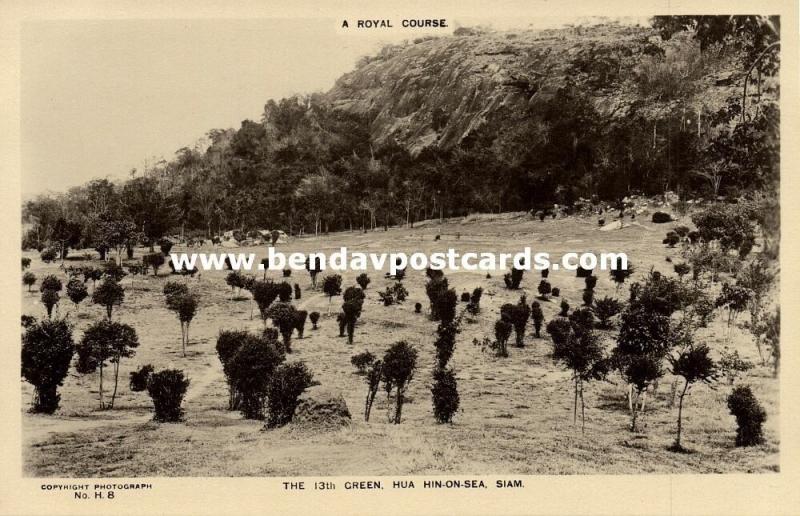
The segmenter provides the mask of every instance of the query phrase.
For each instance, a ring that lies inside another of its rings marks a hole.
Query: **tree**
[[[326,276],[323,280],[323,291],[329,298],[329,305],[328,312],[330,312],[330,306],[333,296],[337,296],[341,294],[341,289],[342,279],[341,275],[337,274],[331,274],[333,275]]]
[[[22,279],[22,283],[28,287],[28,292],[31,292],[31,288],[35,283],[37,278],[35,274],[29,271],[28,271],[23,274]]]
[[[69,299],[75,304],[76,310],[78,306],[88,295],[88,291],[83,282],[76,278],[71,278],[67,284],[66,293]]]
[[[319,312],[314,311],[309,314],[309,319],[312,323],[312,329],[315,330],[318,328],[318,323],[320,316]]]
[[[342,308],[343,321],[346,328],[348,339],[348,344],[352,345],[353,341],[355,324],[360,316],[362,308],[363,298],[354,297],[347,300],[343,303]]]
[[[238,407],[246,419],[264,419],[264,405],[272,375],[279,364],[284,361],[285,356],[280,350],[280,345],[276,338],[266,333],[260,337],[248,335],[230,359],[228,370],[233,386],[233,390],[240,398]]]
[[[473,315],[477,315],[480,311],[480,303],[483,291],[483,288],[477,286],[473,291],[469,297],[469,301],[466,308],[469,313]]]
[[[73,221],[69,221],[61,216],[54,225],[52,237],[58,244],[58,248],[62,264],[67,255],[70,248],[75,246],[80,242],[81,236],[81,225],[77,222]]]
[[[552,291],[551,283],[544,279],[540,281],[537,289],[539,294],[540,299],[547,300]]]
[[[399,424],[401,420],[402,407],[404,402],[404,395],[416,369],[417,355],[417,351],[405,341],[399,341],[391,346],[386,352],[382,361],[382,375],[387,393],[388,395],[394,387],[395,391],[395,410],[394,417],[389,420],[395,424]]]
[[[512,324],[515,332],[516,342],[516,347],[524,347],[524,342],[525,330],[530,314],[530,308],[528,307],[526,298],[523,294],[517,304],[504,304],[501,308],[501,317]]]
[[[72,327],[64,320],[47,319],[40,322],[34,322],[27,327],[22,339],[21,362],[21,374],[35,389],[35,394],[31,411],[40,413],[51,414],[59,407],[60,396],[57,391],[62,384],[67,375],[75,348],[72,336]]]
[[[121,359],[134,356],[135,350],[139,345],[138,337],[135,331],[131,326],[106,319],[92,324],[85,332],[80,344],[83,351],[99,369],[99,400],[101,409],[113,408],[118,386],[119,368]],[[114,386],[110,403],[106,406],[103,396],[104,367],[106,362],[110,362],[113,366],[114,376]]]
[[[540,305],[538,302],[534,301],[531,305],[531,318],[534,326],[535,334],[535,338],[540,338],[540,332],[544,319],[544,315]]]
[[[495,342],[497,350],[497,355],[501,357],[508,357],[507,344],[508,340],[513,330],[513,325],[501,317],[501,318],[497,320],[494,327],[496,340]]]
[[[147,384],[147,391],[153,401],[155,414],[154,420],[160,422],[179,422],[182,418],[183,412],[181,405],[190,383],[189,379],[185,377],[182,371],[174,369],[167,369],[152,374]]]
[[[51,318],[53,309],[58,303],[60,298],[58,291],[54,290],[43,290],[41,296],[41,303],[45,306],[48,319]]]
[[[616,285],[616,290],[618,291],[620,287],[624,284],[625,280],[633,274],[634,270],[633,266],[629,262],[627,268],[623,268],[622,265],[623,264],[621,259],[619,259],[616,264],[615,268],[612,268],[609,272],[610,276],[612,280]]]
[[[574,391],[573,424],[576,424],[578,399],[580,398],[582,423],[581,430],[585,430],[585,423],[584,383],[605,378],[609,369],[609,362],[604,355],[603,350],[598,338],[591,329],[573,323],[565,327],[563,332],[553,339],[553,360],[559,362],[572,371]]]
[[[671,356],[670,361],[672,368],[672,374],[683,377],[685,382],[684,387],[679,397],[679,405],[677,431],[675,443],[671,449],[675,451],[683,451],[684,449],[681,444],[682,418],[682,410],[684,399],[692,385],[699,381],[711,384],[716,378],[716,367],[713,360],[709,356],[710,351],[708,347],[704,345],[694,346],[691,345],[676,356]]]
[[[362,290],[366,290],[368,285],[371,281],[369,277],[366,273],[361,273],[356,279],[357,284],[361,287]]]
[[[373,362],[365,377],[365,381],[368,387],[368,391],[365,403],[365,421],[369,421],[372,406],[376,395],[379,388],[382,377],[382,361],[378,360]]]
[[[182,340],[182,353],[185,358],[186,355],[186,348],[189,342],[189,327],[197,311],[198,305],[198,301],[197,296],[192,293],[187,292],[179,295],[173,294],[167,297],[167,304],[169,308],[175,312],[181,324]]]
[[[147,269],[151,269],[154,277],[158,277],[158,271],[161,266],[163,266],[166,261],[164,255],[160,253],[150,253],[142,256],[142,264],[146,271]]]
[[[432,320],[440,320],[441,318],[437,311],[440,297],[443,297],[448,290],[448,280],[443,275],[441,271],[435,271],[428,269],[431,271],[428,282],[426,284],[426,294],[429,300],[431,315]]]
[[[109,216],[104,216],[98,221],[97,228],[97,238],[96,245],[116,250],[117,254],[117,264],[121,264],[122,257],[122,253],[132,241],[136,240],[138,236],[137,226],[131,220],[125,219],[114,219]]]
[[[274,428],[286,425],[290,422],[297,406],[300,395],[313,384],[313,376],[303,362],[281,364],[275,370],[267,387],[267,400],[268,412],[266,428]]]
[[[622,308],[622,303],[615,299],[608,296],[605,296],[604,298],[596,300],[592,309],[594,313],[598,318],[600,327],[606,329],[611,327],[610,320],[621,312]]]
[[[701,211],[692,215],[692,221],[695,225],[702,239],[707,243],[714,241],[718,242],[723,252],[733,249],[739,249],[745,242],[754,238],[754,230],[753,215],[747,207],[730,204],[716,203]]]
[[[302,339],[304,334],[305,326],[308,315],[308,312],[305,310],[298,310],[295,314],[294,329],[297,330],[299,339]]]
[[[433,384],[431,388],[435,419],[440,423],[448,423],[452,422],[453,415],[457,412],[460,400],[457,388],[457,383],[455,375],[452,369],[448,369],[436,368],[433,373]]]
[[[96,287],[92,295],[92,303],[104,306],[107,312],[107,318],[111,320],[113,307],[122,303],[124,299],[124,288],[112,278],[108,277],[101,282],[100,286]]]
[[[253,297],[259,309],[262,320],[266,328],[266,322],[269,318],[268,312],[271,304],[273,303],[278,296],[277,286],[271,281],[255,281],[253,285],[252,292]]]

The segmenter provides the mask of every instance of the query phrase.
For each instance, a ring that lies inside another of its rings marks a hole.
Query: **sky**
[[[239,127],[243,119],[259,120],[266,101],[296,94],[328,90],[339,76],[352,69],[360,56],[374,53],[384,44],[424,35],[423,31],[346,32],[340,29],[341,21],[332,19],[172,20],[72,20],[27,22],[23,25],[21,42],[22,188],[23,199],[48,191],[63,191],[96,178],[122,179],[128,177],[130,170],[161,159],[171,159],[179,148],[192,145],[212,128]],[[449,34],[456,26],[482,24],[500,28],[557,26],[574,20],[464,20],[451,20],[449,28],[435,32],[440,35]]]

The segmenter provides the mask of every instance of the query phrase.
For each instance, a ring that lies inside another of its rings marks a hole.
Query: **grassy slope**
[[[192,327],[188,358],[181,357],[179,321],[164,306],[161,286],[166,278],[137,278],[116,318],[137,328],[141,344],[136,356],[122,363],[119,399],[113,411],[98,411],[96,376],[79,377],[71,373],[61,391],[61,408],[55,416],[23,415],[25,473],[36,476],[231,475],[456,474],[522,473],[527,474],[727,472],[765,472],[778,470],[778,383],[767,368],[757,366],[746,379],[768,412],[766,445],[740,450],[733,446],[735,424],[725,405],[729,385],[694,387],[684,409],[684,444],[694,452],[686,455],[666,451],[674,436],[676,411],[667,406],[671,377],[664,378],[654,399],[649,398],[642,434],[630,434],[624,388],[618,380],[588,386],[586,435],[571,425],[572,400],[569,374],[551,362],[549,339],[534,339],[530,330],[523,349],[511,347],[509,359],[491,358],[472,345],[472,338],[490,335],[502,303],[516,301],[521,293],[504,290],[500,271],[487,280],[481,273],[447,273],[458,293],[483,285],[482,312],[475,322],[465,322],[451,363],[457,371],[462,407],[452,426],[434,423],[429,390],[435,323],[412,311],[417,300],[427,308],[423,272],[409,271],[405,283],[411,294],[404,305],[383,307],[376,293],[390,282],[374,272],[353,347],[338,337],[335,314],[342,299],[334,298],[331,313],[327,315],[328,299],[319,291],[310,291],[308,274],[296,271],[292,279],[303,286],[302,308],[322,312],[321,327],[293,343],[292,360],[305,360],[319,382],[342,392],[354,416],[352,427],[318,435],[291,428],[262,432],[262,425],[225,410],[228,393],[214,347],[219,329],[261,328],[257,313],[251,321],[249,300],[232,300],[222,272],[208,272],[188,283],[201,292],[201,309]],[[515,251],[525,245],[557,255],[569,250],[626,251],[637,266],[636,278],[653,266],[664,272],[672,272],[664,256],[679,257],[679,249],[666,249],[659,243],[668,225],[654,226],[647,222],[618,231],[598,232],[593,219],[530,220],[523,215],[480,216],[466,221],[367,234],[350,233],[303,239],[282,247],[281,251],[348,248],[363,251],[403,250],[409,252],[443,250],[450,246],[463,250]],[[370,423],[363,423],[364,384],[349,362],[352,354],[367,349],[380,356],[389,343],[405,338],[420,349],[420,366],[411,386],[401,426],[387,424],[385,398],[379,393]],[[146,393],[128,392],[127,373],[144,363],[185,369],[192,380],[186,403],[186,423],[159,425],[151,422],[151,403]],[[722,316],[698,336],[716,350],[729,345],[756,363],[756,348],[744,330],[737,329],[727,338]],[[580,304],[583,280],[566,271],[551,272],[550,281],[574,307]],[[100,306],[82,305],[75,316],[71,303],[62,300],[61,313],[69,311],[79,337],[90,322],[103,316]],[[22,292],[24,312],[42,316],[38,293]],[[599,273],[597,296],[614,295],[614,288],[606,273]],[[531,301],[540,275],[527,272],[522,284]],[[33,270],[39,278],[59,267],[44,264],[35,256]],[[558,302],[544,303],[546,322],[558,312]],[[22,382],[23,411],[31,398],[31,386]],[[344,286],[354,284],[355,273],[347,272]],[[434,243],[433,235],[442,233],[442,240]]]

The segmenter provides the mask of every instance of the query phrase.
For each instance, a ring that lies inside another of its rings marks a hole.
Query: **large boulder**
[[[306,390],[300,397],[291,423],[297,427],[305,427],[317,429],[324,428],[336,428],[348,425],[351,420],[351,415],[344,399],[340,393],[322,386],[315,386]]]

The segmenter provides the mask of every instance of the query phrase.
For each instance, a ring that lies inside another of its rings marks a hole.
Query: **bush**
[[[561,301],[560,306],[560,311],[559,315],[562,317],[567,317],[569,312],[570,306],[566,300],[565,299]]]
[[[652,214],[652,222],[657,224],[666,223],[672,222],[672,218],[670,214],[663,212],[657,211]]]
[[[271,305],[278,296],[277,286],[271,281],[254,281],[252,289],[252,295],[257,304],[262,320],[266,327],[266,322],[268,318],[268,311]]]
[[[360,286],[362,290],[366,290],[368,286],[371,281],[369,277],[366,273],[361,273],[356,279],[356,283]]]
[[[277,285],[278,298],[281,303],[287,303],[291,301],[293,292],[293,288],[289,283],[284,281]]]
[[[673,231],[667,232],[666,237],[662,240],[662,244],[664,244],[671,248],[674,248],[676,244],[680,243],[680,238],[677,233]]]
[[[165,284],[162,290],[166,300],[166,305],[170,310],[174,310],[178,303],[178,300],[182,297],[189,294],[189,289],[185,284],[177,282],[169,281],[165,283]]]
[[[541,276],[543,279],[547,279],[549,275],[549,269],[542,269],[541,272]]]
[[[581,266],[577,266],[579,267],[576,270],[576,277],[581,278],[586,278],[592,275],[593,270],[592,269],[588,269]]]
[[[284,361],[285,356],[281,350],[279,342],[271,335],[265,334],[261,337],[248,334],[242,341],[238,349],[230,359],[227,369],[233,387],[232,391],[239,397],[238,408],[243,414],[246,419],[262,419],[264,415],[264,405],[267,395],[269,383],[274,372],[278,365]]]
[[[582,295],[582,299],[584,304],[584,306],[591,307],[594,299],[594,291],[589,289],[585,290]]]
[[[298,403],[298,399],[305,390],[312,385],[313,375],[302,362],[279,365],[274,372],[267,387],[267,404],[268,408],[267,427],[274,428],[286,425],[291,421]]]
[[[181,407],[182,402],[190,383],[182,371],[174,369],[167,369],[152,374],[147,385],[148,393],[153,400],[155,412],[154,420],[160,422],[177,422],[182,419],[183,411]]]
[[[509,322],[502,318],[495,322],[495,328],[494,326],[496,340],[493,347],[496,349],[497,356],[504,357],[508,357],[507,346],[508,340],[513,330],[513,325]]]
[[[113,307],[122,303],[124,299],[124,290],[122,286],[112,278],[106,277],[102,282],[94,291],[92,295],[92,303],[105,306],[108,318],[111,319]]]
[[[294,283],[294,296],[295,300],[300,300],[302,296],[302,292],[300,287],[298,283]]]
[[[153,273],[153,276],[158,276],[158,271],[160,267],[164,265],[166,261],[164,255],[160,253],[150,253],[142,256],[142,264],[145,269],[152,269]]]
[[[28,271],[23,274],[22,279],[22,283],[28,287],[28,292],[32,291],[31,290],[31,288],[35,283],[37,278],[36,278],[35,274],[29,271]]]
[[[226,275],[226,284],[231,287],[232,294],[235,288],[241,290],[244,286],[245,277],[238,271],[232,271]]]
[[[439,270],[427,269],[429,279],[426,285],[426,294],[429,300],[431,315],[432,320],[438,320],[441,318],[437,311],[439,300],[448,290],[449,286],[448,281],[443,275],[442,271]]]
[[[745,373],[754,367],[753,363],[741,358],[737,350],[730,352],[724,350],[720,352],[719,369],[728,380],[728,383],[732,385],[740,374]]]
[[[741,386],[733,389],[732,393],[727,397],[727,403],[730,413],[736,418],[737,426],[736,438],[735,442],[738,447],[752,446],[760,444],[764,442],[762,426],[767,419],[766,412],[755,397],[749,386]]]
[[[674,271],[681,279],[691,271],[691,266],[684,262],[674,264],[673,269]]]
[[[351,364],[357,368],[359,374],[365,374],[372,366],[375,362],[376,358],[370,351],[366,351],[361,353],[356,354],[351,357]]]
[[[347,325],[345,318],[345,314],[341,311],[337,316],[337,321],[339,328],[339,337],[343,337],[345,336],[345,332]]]
[[[593,290],[596,286],[598,280],[597,276],[591,275],[585,277],[585,289],[588,290]]]
[[[154,370],[153,366],[148,364],[143,366],[136,370],[130,373],[129,387],[132,392],[140,392],[146,390],[149,379]]]
[[[674,227],[674,232],[681,238],[687,237],[690,232],[690,229],[686,226],[679,226],[675,228]]]
[[[540,332],[544,318],[543,312],[538,302],[534,301],[531,305],[531,319],[532,319],[535,331],[535,337],[540,339]]]
[[[560,288],[556,287],[554,287],[551,292],[551,295],[554,297],[559,297],[560,295]]]
[[[436,339],[434,343],[436,350],[437,363],[439,368],[444,368],[452,356],[454,349],[456,336],[460,331],[456,322],[449,323],[440,323],[437,328]]]
[[[457,389],[457,383],[455,375],[452,369],[446,369],[436,368],[433,373],[433,384],[431,388],[434,414],[436,421],[440,423],[450,423],[459,406],[460,399]]]
[[[548,281],[543,279],[540,282],[537,290],[540,295],[539,297],[544,300],[548,299],[548,296],[552,293],[552,289],[551,285]]]
[[[504,282],[507,289],[519,289],[524,273],[524,269],[513,267],[511,272],[504,275]]]
[[[60,396],[57,391],[62,384],[67,375],[70,363],[75,350],[71,328],[65,320],[44,320],[29,326],[22,338],[21,361],[21,375],[36,389],[31,410],[33,412],[52,414],[59,406]]]
[[[470,300],[470,294],[467,292],[462,292],[462,294],[460,296],[460,301],[463,303],[468,303]]]
[[[512,324],[515,332],[516,347],[524,347],[524,342],[525,330],[530,314],[530,309],[527,304],[525,296],[522,296],[517,304],[505,304],[501,306],[501,317]]]
[[[270,307],[266,316],[274,321],[272,322],[277,328],[283,338],[284,349],[286,353],[291,353],[291,337],[295,327],[297,312],[293,305],[287,302],[279,302]]]
[[[319,312],[314,311],[309,314],[309,320],[311,321],[312,325],[312,329],[315,330],[318,328],[318,323],[320,316]]]
[[[292,270],[288,268],[287,268],[282,271],[282,274],[285,279],[286,278],[291,277]]]
[[[58,254],[56,250],[51,248],[48,248],[41,252],[40,255],[41,260],[45,263],[49,263],[55,261],[57,258]]]
[[[63,287],[61,280],[54,275],[46,275],[42,280],[40,286],[40,292],[50,291],[59,292]]]
[[[417,302],[416,302],[414,306],[414,309],[415,313],[421,313],[422,305],[421,303]]]
[[[341,294],[341,289],[342,279],[341,275],[337,274],[333,274],[327,276],[323,278],[323,291],[329,298],[329,311],[332,297],[337,296]]]
[[[717,241],[724,252],[734,249],[740,249],[745,242],[750,242],[755,236],[755,230],[752,215],[746,207],[732,204],[715,204],[700,212],[692,215],[692,220],[696,227],[701,238],[706,242]]]
[[[473,315],[477,315],[480,311],[480,301],[482,296],[483,290],[481,287],[476,287],[473,291],[469,298],[469,302],[466,308],[469,313]]]
[[[166,239],[160,239],[158,243],[161,253],[165,256],[169,255],[173,246],[173,244],[170,240]]]
[[[53,309],[59,302],[60,298],[58,291],[52,290],[46,290],[41,293],[41,303],[45,306],[48,319],[51,318]]]
[[[231,372],[232,359],[244,343],[251,338],[255,338],[246,331],[241,330],[229,331],[226,330],[219,333],[216,345],[216,351],[223,368],[223,372],[229,387],[229,410],[235,410],[239,408],[240,397],[235,390],[235,386],[234,379]]]

